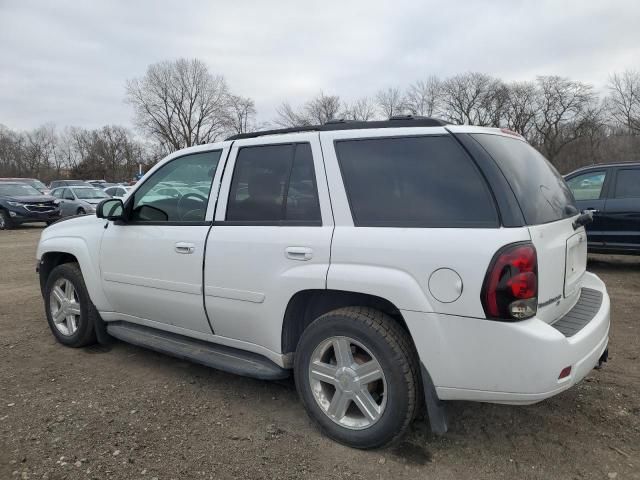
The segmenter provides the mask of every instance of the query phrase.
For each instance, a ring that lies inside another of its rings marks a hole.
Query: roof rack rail
[[[439,119],[427,117],[408,115],[391,116],[389,120],[364,121],[360,121],[341,119],[332,119],[321,125],[313,125],[287,128],[259,131],[232,135],[224,140],[235,140],[253,138],[270,135],[316,131],[328,131],[345,130],[387,128],[412,127],[432,127],[449,125],[449,123]]]

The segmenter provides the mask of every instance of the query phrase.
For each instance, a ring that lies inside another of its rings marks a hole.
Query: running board
[[[265,380],[274,380],[286,378],[290,374],[289,370],[280,367],[270,360],[258,354],[222,345],[212,343],[148,327],[125,322],[107,323],[107,332],[112,336],[126,342],[179,358],[189,360],[213,368],[235,374]]]

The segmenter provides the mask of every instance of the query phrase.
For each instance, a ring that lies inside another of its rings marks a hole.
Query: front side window
[[[75,200],[75,198],[73,193],[70,188],[66,188],[64,189],[63,198],[66,200]]]
[[[63,190],[65,189],[59,188],[54,190],[51,193],[52,196],[56,198],[62,198]]]
[[[136,192],[133,198],[130,219],[139,222],[175,222],[198,223],[204,221],[212,183],[220,158],[221,150],[187,155],[170,161],[154,173]],[[205,185],[206,189],[198,188]]]
[[[617,173],[615,192],[615,198],[640,198],[640,169],[619,169]]]
[[[263,222],[275,224],[321,224],[321,218],[312,152],[309,143],[274,145],[241,148],[237,156],[229,195],[226,220],[236,222]]]
[[[575,200],[592,200],[599,199],[600,197],[606,176],[606,171],[598,171],[596,172],[591,172],[578,175],[568,180],[567,183],[574,196]]]
[[[422,136],[416,137],[343,140],[335,143],[336,152],[350,205],[354,224],[363,227],[498,227],[498,218],[494,203],[484,180],[472,161],[450,136]]]

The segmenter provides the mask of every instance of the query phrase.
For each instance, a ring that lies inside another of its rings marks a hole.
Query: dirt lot
[[[41,228],[23,227],[0,235],[0,478],[71,478],[174,479],[197,478],[474,478],[640,478],[640,258],[593,256],[589,267],[606,281],[614,304],[610,360],[603,370],[593,371],[583,383],[556,397],[531,407],[515,407],[459,402],[450,405],[451,430],[445,437],[433,437],[424,422],[417,421],[405,443],[393,449],[364,452],[343,447],[321,436],[308,420],[296,396],[293,382],[268,383],[229,375],[121,343],[108,348],[69,349],[57,344],[47,327],[34,268],[35,250]]]

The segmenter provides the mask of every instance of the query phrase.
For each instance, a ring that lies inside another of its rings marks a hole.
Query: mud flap
[[[429,373],[423,364],[421,363],[422,380],[424,391],[425,402],[429,419],[431,430],[434,434],[443,435],[448,431],[448,424],[445,403],[438,398],[435,387]]]

